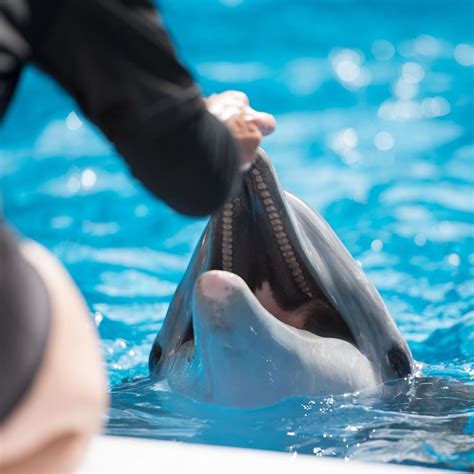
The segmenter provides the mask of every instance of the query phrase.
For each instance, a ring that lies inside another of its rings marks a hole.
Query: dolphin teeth
[[[259,170],[255,168],[251,171],[254,177],[256,187],[259,191],[269,219],[283,258],[292,274],[294,280],[299,289],[311,300],[312,294],[298,262],[295,256],[294,250],[290,244],[287,233],[284,230],[284,225],[277,207],[276,207],[266,184]],[[230,254],[226,254],[224,265],[228,262],[232,265]],[[231,218],[234,214],[224,214],[224,216]]]
[[[234,213],[234,202],[230,201],[223,206],[222,229],[222,247],[221,251],[222,265],[222,270],[232,272],[233,266],[233,239],[232,228]]]

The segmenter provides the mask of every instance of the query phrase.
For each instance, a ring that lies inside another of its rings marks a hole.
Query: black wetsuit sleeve
[[[50,326],[50,309],[46,288],[36,271],[22,256],[14,239],[0,222],[0,423],[2,423],[24,397],[34,380],[35,375],[41,363],[46,345]]]
[[[29,44],[20,31],[19,25],[27,22],[27,10],[21,0],[16,3],[12,0],[0,0],[0,120],[2,119],[6,109],[12,97],[17,84],[22,66],[29,58],[31,54],[31,49]]]
[[[145,0],[28,0],[30,17],[26,27],[21,30],[32,49],[32,59],[36,64],[59,82],[76,100],[87,117],[99,127],[129,164],[133,174],[154,193],[180,212],[197,216],[209,214],[220,206],[239,185],[239,149],[226,127],[206,110],[200,92],[187,71],[178,61],[170,41],[151,4]]]

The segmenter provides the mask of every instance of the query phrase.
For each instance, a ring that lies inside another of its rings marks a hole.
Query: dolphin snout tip
[[[238,284],[239,277],[228,272],[217,270],[213,270],[205,273],[199,277],[197,284],[198,292],[210,300],[219,301],[224,301],[234,292],[236,287]]]

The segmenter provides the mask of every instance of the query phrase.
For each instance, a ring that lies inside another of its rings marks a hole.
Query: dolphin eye
[[[397,347],[393,347],[388,353],[388,360],[391,367],[396,374],[401,378],[405,377],[411,373],[411,368],[410,363],[405,353],[401,349]]]
[[[156,342],[155,342],[150,353],[149,360],[149,370],[152,371],[158,364],[160,360],[162,353],[162,349],[160,345]]]

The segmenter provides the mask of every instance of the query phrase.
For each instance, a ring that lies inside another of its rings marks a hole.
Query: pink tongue
[[[265,281],[260,289],[256,289],[255,295],[264,308],[281,321],[289,325],[298,329],[304,329],[310,316],[310,312],[304,310],[307,308],[303,307],[292,311],[283,310],[277,303],[274,297],[271,289],[267,281]]]

